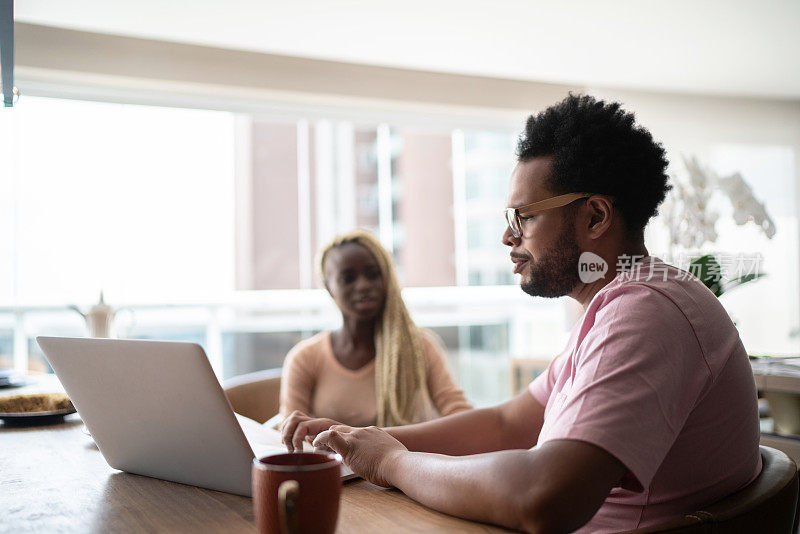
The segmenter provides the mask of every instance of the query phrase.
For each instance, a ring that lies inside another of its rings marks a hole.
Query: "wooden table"
[[[8,427],[0,423],[0,532],[234,532],[256,532],[251,499],[243,497],[121,472],[108,466],[92,439],[81,430],[83,425],[77,414],[71,414],[63,423],[42,427]],[[411,500],[399,491],[382,489],[359,479],[344,483],[337,533],[476,532],[509,532],[500,528],[458,519],[429,509]]]

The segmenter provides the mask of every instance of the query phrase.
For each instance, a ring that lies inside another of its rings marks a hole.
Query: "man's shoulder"
[[[645,264],[637,271],[620,274],[597,294],[587,311],[592,326],[602,326],[616,331],[622,326],[624,331],[635,332],[652,340],[659,340],[696,346],[713,372],[717,372],[732,354],[743,351],[738,332],[725,309],[714,294],[697,277],[659,260],[650,264]]]
[[[690,318],[695,315],[693,311],[697,308],[708,308],[721,309],[721,305],[711,291],[696,277],[688,272],[655,258],[649,258],[645,261],[637,262],[627,269],[617,274],[614,279],[597,294],[593,303],[600,307],[607,305],[617,299],[624,299],[629,306],[664,306],[671,308],[667,303],[671,304]]]

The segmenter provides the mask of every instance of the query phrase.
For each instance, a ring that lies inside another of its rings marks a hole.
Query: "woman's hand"
[[[317,448],[326,448],[334,451],[341,455],[346,465],[352,469],[354,473],[374,484],[385,487],[391,487],[391,473],[401,455],[408,452],[407,448],[385,431],[376,427],[356,428],[343,425],[335,425],[320,433],[312,443]]]
[[[311,443],[316,436],[321,432],[326,430],[332,426],[342,424],[334,420],[322,418],[313,418],[302,412],[296,410],[285,419],[282,424],[280,430],[282,434],[282,442],[287,448],[289,452],[302,451],[304,441]]]

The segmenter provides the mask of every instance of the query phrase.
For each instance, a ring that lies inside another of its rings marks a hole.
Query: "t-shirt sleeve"
[[[280,414],[286,417],[296,410],[311,415],[311,404],[316,375],[314,362],[315,358],[313,347],[302,341],[290,350],[284,361],[280,392]]]
[[[472,405],[467,400],[463,392],[455,383],[447,368],[442,341],[435,334],[429,331],[423,331],[421,337],[427,365],[427,381],[430,397],[439,414],[443,416],[472,409]]]
[[[591,443],[607,451],[627,467],[628,472],[621,482],[622,487],[639,492],[648,486],[702,393],[710,385],[711,374],[689,321],[668,297],[654,289],[640,284],[626,284],[599,296],[593,324],[576,349],[573,373],[553,400],[546,419],[545,441],[568,439]],[[530,387],[534,395],[546,388],[535,383]]]

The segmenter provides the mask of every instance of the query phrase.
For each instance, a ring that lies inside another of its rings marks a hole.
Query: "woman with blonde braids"
[[[342,314],[342,326],[338,330],[321,333],[296,345],[286,357],[281,386],[281,412],[283,416],[327,418],[354,426],[392,426],[408,424],[471,409],[462,392],[454,383],[447,369],[440,344],[432,333],[420,329],[412,321],[403,302],[390,255],[370,232],[357,230],[336,238],[322,250],[319,256],[320,273],[326,287]]]

